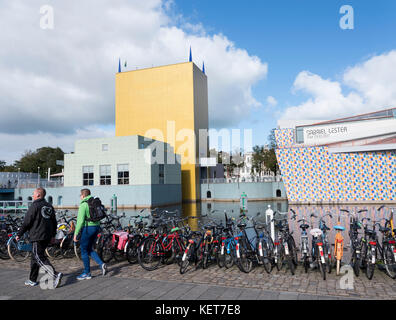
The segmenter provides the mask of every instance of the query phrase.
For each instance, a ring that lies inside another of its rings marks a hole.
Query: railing
[[[28,208],[32,202],[33,201],[27,201],[17,200],[11,201],[7,200],[5,201],[0,201],[0,213],[19,213],[27,211]]]
[[[48,188],[56,188],[61,187],[63,186],[63,182],[59,181],[53,181],[43,180],[37,181],[29,180],[30,181],[23,180],[25,181],[20,181],[16,188],[26,189],[27,188],[35,188],[39,187]]]
[[[205,179],[201,179],[201,184],[210,184],[231,183],[244,183],[265,182],[281,182],[283,177],[279,176],[267,176],[265,177],[252,177],[248,178],[242,177],[236,178],[238,177],[232,178],[217,178]]]

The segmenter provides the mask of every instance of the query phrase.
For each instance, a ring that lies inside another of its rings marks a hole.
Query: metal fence
[[[283,177],[279,176],[266,176],[264,177],[252,177],[248,178],[242,177],[221,178],[201,179],[201,184],[215,184],[234,183],[241,183],[246,182],[244,183],[265,182],[281,182]]]
[[[56,188],[64,186],[62,181],[54,181],[42,180],[38,181],[30,180],[22,180],[24,181],[20,181],[16,187],[17,188],[25,189],[26,188],[35,188],[39,187],[48,188]]]
[[[6,214],[7,213],[21,213],[26,212],[32,201],[12,200],[7,200],[5,201],[0,201],[0,213]]]

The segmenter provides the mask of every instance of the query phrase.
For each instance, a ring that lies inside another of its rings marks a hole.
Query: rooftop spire
[[[189,62],[192,62],[192,50],[190,45],[190,53],[189,58]]]
[[[118,73],[121,73],[121,64],[120,59],[119,57],[119,62]]]
[[[203,66],[202,71],[205,75],[205,65],[203,60]]]

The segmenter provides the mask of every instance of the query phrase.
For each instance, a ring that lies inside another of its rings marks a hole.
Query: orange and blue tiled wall
[[[324,146],[312,147],[299,147],[294,145],[294,129],[281,129],[274,131],[278,148],[276,154],[289,201],[294,202],[338,201],[387,201],[396,200],[396,153],[392,151],[376,152],[336,153],[329,153],[328,147]]]

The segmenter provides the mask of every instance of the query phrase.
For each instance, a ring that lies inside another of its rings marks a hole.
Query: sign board
[[[56,160],[56,165],[64,166],[64,161],[62,160]]]
[[[382,135],[394,133],[396,132],[396,119],[385,119],[381,120],[361,121],[352,122],[338,123],[306,127],[303,129],[304,137],[304,145],[312,145],[325,144],[344,141],[367,138]]]
[[[215,167],[217,164],[217,159],[215,158],[200,158],[200,165],[204,167]]]

